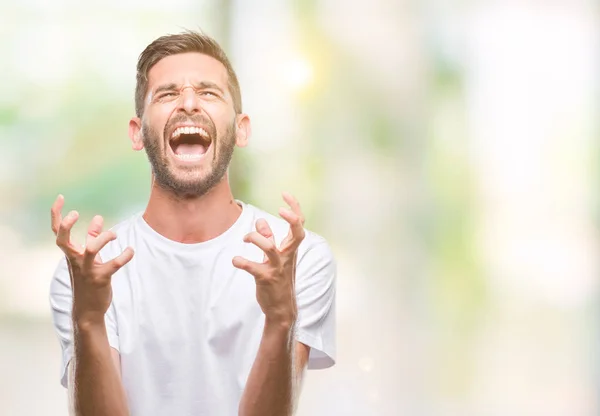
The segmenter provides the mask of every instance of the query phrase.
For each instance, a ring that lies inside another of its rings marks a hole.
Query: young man
[[[142,52],[137,66],[136,115],[128,124],[133,150],[145,149],[153,171],[151,195],[145,211],[104,232],[102,216],[91,220],[84,247],[71,240],[70,231],[78,216],[74,210],[62,218],[63,196],[58,197],[52,208],[52,228],[65,255],[52,280],[50,297],[55,327],[61,342],[63,359],[62,385],[70,387],[72,410],[78,415],[202,416],[239,415],[282,416],[292,414],[304,368],[327,368],[335,363],[335,262],[325,239],[303,228],[303,215],[297,201],[289,193],[282,196],[290,208],[278,211],[283,220],[233,198],[226,173],[235,146],[245,147],[251,134],[250,119],[242,110],[239,82],[224,52],[214,40],[202,34],[187,32],[158,38]]]

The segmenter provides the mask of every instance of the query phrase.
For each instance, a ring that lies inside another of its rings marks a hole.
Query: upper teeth
[[[172,138],[176,138],[180,136],[182,134],[199,134],[205,137],[208,137],[208,133],[203,129],[199,127],[191,126],[193,127],[180,127],[175,130],[172,134]]]

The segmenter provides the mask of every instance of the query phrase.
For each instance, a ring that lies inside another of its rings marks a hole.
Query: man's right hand
[[[51,211],[51,219],[52,229],[56,236],[56,243],[66,255],[69,268],[73,293],[73,321],[78,325],[96,325],[104,322],[104,316],[110,305],[112,299],[111,276],[131,260],[134,253],[132,247],[127,247],[118,257],[103,263],[98,253],[107,243],[114,240],[116,236],[113,231],[102,231],[103,221],[102,216],[94,216],[88,228],[85,246],[80,246],[73,243],[71,239],[71,230],[78,218],[78,212],[72,211],[63,218],[61,211],[64,204],[63,196],[59,195],[53,205]]]

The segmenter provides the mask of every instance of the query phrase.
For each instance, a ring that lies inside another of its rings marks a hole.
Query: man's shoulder
[[[135,227],[136,224],[139,220],[143,212],[137,212],[132,214],[125,218],[120,220],[114,225],[109,229],[116,233],[118,238],[120,234],[125,233]]]
[[[122,242],[130,239],[133,231],[138,227],[140,219],[143,213],[144,212],[136,212],[136,213],[121,217],[117,222],[117,223],[110,227],[110,231],[112,231],[117,235],[116,241]]]
[[[136,229],[138,228],[139,222],[142,212],[138,212],[118,221],[118,222],[109,229],[114,232],[116,236],[116,239],[106,244],[100,251],[101,258],[108,257],[112,258],[121,252],[128,246],[132,244],[136,234]]]

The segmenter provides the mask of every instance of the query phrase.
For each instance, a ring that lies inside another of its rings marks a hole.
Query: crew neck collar
[[[228,239],[229,236],[242,226],[249,214],[248,205],[238,200],[234,200],[242,209],[242,211],[234,223],[225,231],[216,237],[209,240],[197,243],[184,243],[169,239],[156,231],[149,225],[143,217],[143,213],[138,214],[138,219],[137,221],[143,233],[154,240],[179,251],[186,250],[192,251],[209,249],[213,247],[218,246]]]

